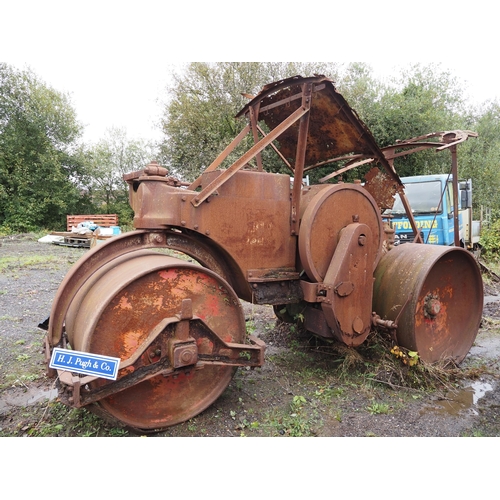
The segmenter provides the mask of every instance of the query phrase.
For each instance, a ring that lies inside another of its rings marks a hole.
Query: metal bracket
[[[241,366],[256,367],[263,366],[266,344],[254,336],[248,337],[250,344],[226,343],[200,318],[192,314],[192,308],[191,299],[186,299],[182,302],[180,313],[174,317],[165,318],[155,327],[136,350],[132,356],[120,363],[120,371],[135,364],[158,337],[169,326],[175,324],[174,336],[167,339],[166,349],[162,348],[161,356],[159,360],[149,365],[138,366],[133,370],[116,380],[94,389],[87,386],[99,377],[88,376],[82,377],[76,376],[70,372],[58,370],[59,379],[65,388],[61,397],[65,404],[75,407],[81,407],[100,400],[161,374],[166,377],[193,370],[198,370],[207,365]],[[199,338],[207,338],[213,346],[211,353],[199,353],[196,339],[190,335],[192,322],[198,323],[195,329]]]

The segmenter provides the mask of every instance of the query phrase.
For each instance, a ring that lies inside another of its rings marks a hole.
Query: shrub
[[[482,254],[486,259],[491,260],[498,260],[500,257],[500,218],[484,229],[481,234],[480,243],[482,246]]]

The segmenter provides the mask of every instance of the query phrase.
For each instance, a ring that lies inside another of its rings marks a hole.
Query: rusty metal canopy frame
[[[227,169],[231,173],[247,165],[250,160],[256,157],[259,170],[262,170],[261,151],[279,138],[279,149],[278,154],[296,176],[301,169],[307,171],[336,161],[369,159],[380,163],[397,184],[401,183],[369,130],[343,97],[335,88],[332,80],[322,75],[306,78],[299,76],[292,77],[267,85],[235,117],[247,116],[249,123],[225,150],[205,171],[215,170],[244,138],[249,132],[253,134],[255,144],[239,159]],[[201,179],[199,178],[191,184],[190,190],[200,185]],[[259,126],[258,122],[264,122],[269,129],[267,133]]]
[[[396,158],[431,148],[435,148],[438,151],[452,148],[465,141],[470,137],[478,137],[478,133],[467,130],[453,130],[451,131],[435,132],[420,136],[404,140],[399,140],[393,145],[382,148],[385,156],[391,163]],[[403,151],[395,151],[399,149]]]
[[[260,172],[263,168],[260,152],[268,146],[273,147],[284,163],[296,177],[310,170],[340,161],[347,162],[344,167],[322,178],[319,182],[325,182],[341,173],[365,164],[376,163],[381,165],[390,179],[401,187],[401,180],[394,170],[393,162],[395,158],[434,147],[438,151],[449,148],[478,135],[474,132],[458,130],[432,133],[400,141],[380,149],[370,131],[340,93],[336,89],[332,80],[322,75],[311,77],[294,76],[265,86],[235,117],[247,116],[249,123],[232,142],[204,172],[216,170],[227,157],[242,141],[247,134],[252,133],[255,144],[227,169],[227,174],[217,181],[220,185],[255,158]],[[204,188],[195,204],[199,205],[217,189],[209,185]],[[201,175],[188,188],[195,189],[201,185]],[[259,122],[264,122],[269,129],[267,133],[259,126]],[[273,142],[279,138],[279,149]]]
[[[263,88],[262,92],[243,108],[237,116],[248,115],[254,129],[256,121],[263,121],[272,132],[293,114],[307,117],[307,128],[296,119],[279,135],[280,151],[285,159],[289,161],[294,172],[303,167],[308,170],[355,155],[359,158],[365,157],[378,160],[391,174],[391,169],[369,130],[342,96],[336,91],[333,81],[323,75],[309,78],[294,77],[271,84]],[[299,156],[298,146],[301,133],[305,138],[305,149],[303,160]]]

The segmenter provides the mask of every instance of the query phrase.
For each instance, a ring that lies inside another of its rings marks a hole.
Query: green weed
[[[247,320],[249,321],[246,321],[246,331],[247,335],[253,335],[255,331],[256,327],[255,323],[251,320]]]
[[[290,403],[289,413],[285,412],[271,420],[271,424],[277,431],[278,435],[294,437],[304,437],[313,435],[311,428],[312,421],[306,410],[307,400],[304,396],[299,395],[295,395]]]
[[[492,261],[498,261],[500,257],[500,219],[498,219],[489,226],[484,228],[481,233],[480,242],[482,248],[481,252],[484,257]]]
[[[345,393],[345,389],[341,387],[320,386],[315,392],[314,395],[319,399],[323,401],[328,402],[332,400],[333,398],[337,398],[341,396]]]
[[[388,414],[389,412],[389,405],[385,403],[375,403],[375,402],[365,408],[369,413],[373,415],[378,414]]]
[[[306,403],[306,399],[302,396],[294,396],[291,405],[291,407],[293,411],[299,411]]]
[[[98,416],[84,408],[77,409],[68,407],[56,401],[49,402],[40,419],[34,424],[30,425],[27,434],[34,437],[53,436],[105,437],[117,437],[126,436],[129,434],[127,430],[119,427],[110,426]]]

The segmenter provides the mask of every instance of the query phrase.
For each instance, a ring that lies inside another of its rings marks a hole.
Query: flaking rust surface
[[[365,174],[365,188],[373,197],[376,201],[379,207],[383,210],[392,208],[395,200],[394,197],[399,190],[395,182],[390,178],[388,174],[376,167],[373,167],[370,171]]]

